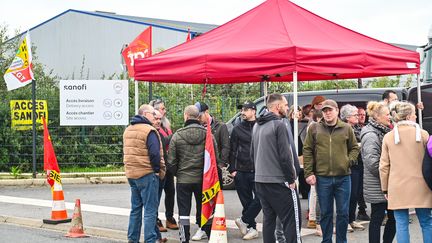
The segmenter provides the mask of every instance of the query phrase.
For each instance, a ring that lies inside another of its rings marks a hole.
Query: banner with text
[[[10,100],[11,120],[11,128],[18,130],[28,130],[32,129],[32,100]],[[36,100],[36,126],[41,129],[42,127],[42,117],[45,117],[48,121],[48,109],[46,100]]]
[[[123,125],[127,125],[129,121],[128,80],[60,80],[60,126],[67,126]]]

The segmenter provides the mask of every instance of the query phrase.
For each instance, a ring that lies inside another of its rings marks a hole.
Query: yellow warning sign
[[[11,116],[11,128],[18,130],[28,130],[32,129],[32,100],[10,100]],[[42,116],[48,121],[48,109],[46,100],[36,100],[36,125],[38,129],[43,129],[42,122]]]

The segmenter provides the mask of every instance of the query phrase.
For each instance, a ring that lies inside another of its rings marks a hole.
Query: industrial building
[[[114,13],[97,11],[93,12],[70,9],[30,29],[30,35],[38,62],[43,64],[46,72],[50,72],[62,79],[99,79],[123,72],[120,52],[123,46],[129,43],[144,30],[152,25],[152,53],[156,53],[185,42],[189,28],[192,36],[209,31],[218,26],[214,25],[148,18],[119,15]]]

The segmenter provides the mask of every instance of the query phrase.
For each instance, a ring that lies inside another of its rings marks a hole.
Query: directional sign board
[[[128,80],[60,80],[60,126],[79,126],[116,125],[127,125],[129,119],[128,84]]]

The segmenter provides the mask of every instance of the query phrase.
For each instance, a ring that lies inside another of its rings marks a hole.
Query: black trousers
[[[299,199],[296,190],[286,187],[284,183],[260,183],[256,182],[255,184],[257,193],[261,203],[264,217],[263,218],[263,243],[272,243],[276,242],[275,235],[276,217],[278,217],[282,223],[286,242],[291,243],[296,243],[301,242],[300,227],[301,229],[301,217],[300,212],[301,212]]]
[[[384,243],[392,243],[396,232],[395,220],[394,215],[392,210],[387,210],[387,203],[371,203],[371,220],[369,226],[369,243],[381,243],[380,237],[381,229],[381,225],[385,216],[385,212],[387,211],[388,220],[385,226],[383,238]]]
[[[170,171],[167,171],[166,173],[164,186],[165,198],[165,202],[164,200],[165,206],[165,214],[166,218],[171,218],[173,217],[174,209],[175,195],[174,176]]]
[[[177,193],[177,202],[179,213],[179,233],[181,242],[189,242],[190,238],[190,221],[191,205],[192,195],[194,195],[196,207],[196,223],[199,227],[201,219],[201,211],[202,189],[202,183],[177,183],[176,187]],[[210,225],[205,225],[202,229],[210,236],[211,223]]]
[[[255,219],[261,210],[261,205],[258,197],[256,193],[254,180],[255,172],[247,172],[237,171],[235,178],[234,176],[236,190],[241,203],[243,207],[242,214],[242,221],[249,225],[247,227],[256,229],[256,223]]]

